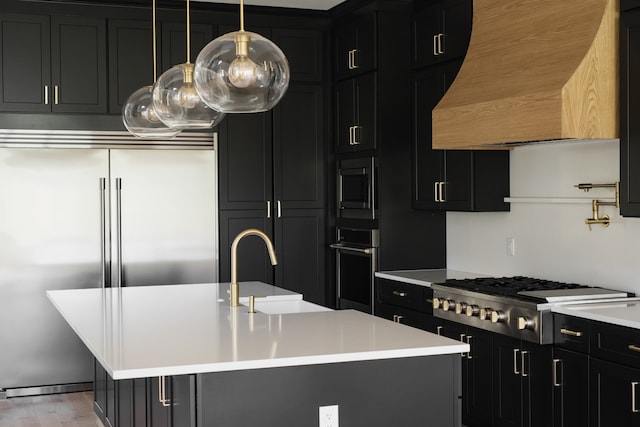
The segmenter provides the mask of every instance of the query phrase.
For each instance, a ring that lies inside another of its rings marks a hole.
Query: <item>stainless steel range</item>
[[[603,288],[517,276],[497,278],[449,279],[445,283],[433,284],[433,316],[525,340],[542,344],[553,343],[552,322],[550,309],[552,303],[557,302],[628,297],[628,293]]]

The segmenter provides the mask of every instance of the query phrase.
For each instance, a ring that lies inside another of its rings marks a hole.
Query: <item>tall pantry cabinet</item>
[[[230,280],[230,247],[235,236],[245,228],[257,228],[263,230],[273,239],[279,264],[274,268],[270,264],[264,243],[259,239],[251,237],[245,238],[238,247],[238,277],[239,281],[258,280],[301,293],[306,300],[325,304],[325,262],[327,247],[325,227],[325,94],[322,79],[323,72],[321,60],[325,43],[323,30],[273,29],[269,35],[290,60],[291,80],[287,93],[274,109],[265,113],[228,115],[219,127],[220,135],[219,157],[220,169],[220,277],[222,282]]]

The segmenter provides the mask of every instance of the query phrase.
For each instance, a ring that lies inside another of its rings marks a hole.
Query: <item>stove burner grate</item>
[[[555,290],[564,289],[586,288],[589,286],[572,283],[566,283],[542,279],[538,279],[522,276],[517,276],[513,277],[508,277],[490,278],[486,277],[471,279],[450,279],[446,280],[445,284],[450,287],[491,295],[508,297],[526,300],[539,301],[539,298],[521,295],[519,293],[525,291]]]

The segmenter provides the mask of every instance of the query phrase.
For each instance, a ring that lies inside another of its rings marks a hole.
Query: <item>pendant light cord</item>
[[[156,0],[152,0],[152,24],[153,38],[152,36],[153,44],[153,50],[152,48],[153,56],[153,81],[155,85],[157,78],[157,63],[156,40]]]
[[[189,64],[190,62],[191,55],[190,54],[191,49],[190,30],[190,1],[188,0],[186,2],[186,11],[187,15],[186,20],[186,55],[187,53],[186,63]]]

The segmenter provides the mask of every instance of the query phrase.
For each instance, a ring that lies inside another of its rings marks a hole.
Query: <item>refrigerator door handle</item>
[[[100,228],[101,226],[100,235],[101,257],[101,276],[102,280],[101,287],[103,288],[107,287],[108,279],[107,273],[106,244],[106,178],[99,178],[100,202]]]
[[[122,287],[123,283],[122,249],[122,225],[121,221],[122,207],[121,202],[122,178],[116,178],[115,182],[116,196],[116,225],[117,245],[116,252],[117,276],[117,287]]]

